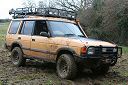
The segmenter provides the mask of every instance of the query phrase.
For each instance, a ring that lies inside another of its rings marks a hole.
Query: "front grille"
[[[100,47],[96,47],[95,50],[95,54],[101,54],[102,49]]]
[[[95,54],[113,54],[114,53],[113,50],[115,48],[111,47],[96,47],[95,50]]]
[[[113,48],[105,48],[107,50],[105,52],[102,50],[102,54],[103,53],[113,53]],[[103,50],[104,48],[102,48]]]

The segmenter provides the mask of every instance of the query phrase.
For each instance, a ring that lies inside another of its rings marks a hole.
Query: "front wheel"
[[[59,58],[57,62],[57,73],[59,77],[66,79],[73,79],[76,75],[77,71],[77,67],[72,55],[68,54],[62,54]]]

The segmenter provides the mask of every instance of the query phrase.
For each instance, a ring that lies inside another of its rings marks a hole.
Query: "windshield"
[[[79,27],[76,25],[72,23],[63,22],[53,21],[49,21],[49,22],[53,36],[60,36],[71,37],[75,36],[84,37],[84,36]]]

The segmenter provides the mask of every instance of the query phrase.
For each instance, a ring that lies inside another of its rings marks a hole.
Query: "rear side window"
[[[16,34],[20,24],[20,21],[12,21],[9,32],[11,34]]]
[[[35,21],[24,21],[23,24],[20,34],[27,35],[31,35],[35,24]]]

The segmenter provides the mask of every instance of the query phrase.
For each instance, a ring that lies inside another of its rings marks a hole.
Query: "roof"
[[[38,16],[30,16],[27,18],[23,18],[11,19],[14,20],[45,20],[58,21],[68,22],[72,23],[76,23],[75,20],[71,20],[63,18],[48,17]]]

